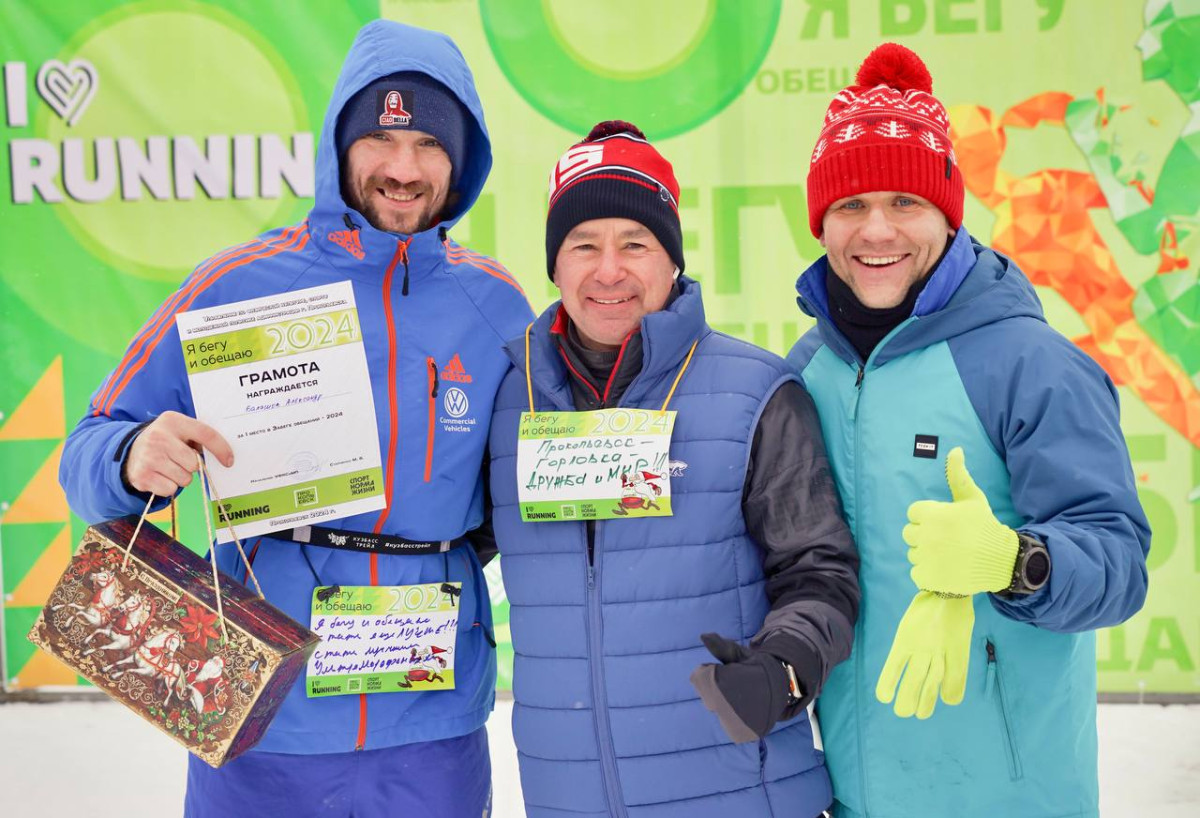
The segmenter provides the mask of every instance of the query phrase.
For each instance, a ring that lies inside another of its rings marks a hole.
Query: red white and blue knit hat
[[[944,106],[932,95],[932,78],[918,54],[896,43],[884,43],[871,52],[858,70],[856,84],[842,90],[831,102],[811,158],[807,183],[810,230],[820,239],[825,212],[837,199],[875,191],[896,191],[914,194],[931,202],[943,212],[954,231],[961,226],[964,202],[964,183],[949,137],[949,122]]]
[[[570,231],[584,221],[603,218],[624,218],[639,222],[653,233],[678,268],[683,271],[682,234],[678,209],[679,189],[671,164],[648,142],[641,130],[627,122],[614,120],[598,123],[584,140],[571,147],[556,164],[550,175],[546,238],[547,271],[552,280],[558,250]]]

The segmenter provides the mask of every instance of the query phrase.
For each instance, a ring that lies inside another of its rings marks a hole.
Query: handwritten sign
[[[519,504],[523,520],[533,522],[597,520],[671,515],[669,446],[676,412],[618,408],[586,412],[524,412],[520,419],[517,459]]]
[[[313,590],[311,627],[322,639],[307,664],[306,695],[313,697],[367,693],[423,691],[454,688],[454,652],[458,621],[457,597],[461,592],[461,582],[402,586],[337,586]]]

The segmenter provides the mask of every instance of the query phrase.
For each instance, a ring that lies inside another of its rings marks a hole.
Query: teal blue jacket
[[[965,228],[959,231],[907,319],[883,339],[865,363],[829,318],[824,257],[803,274],[797,284],[800,306],[818,321],[788,355],[817,404],[831,462],[861,557],[862,604],[851,658],[833,670],[817,707],[840,816],[883,818],[986,816],[1057,818],[1098,815],[1095,628],[1119,624],[1141,608],[1147,588],[1148,523],[1140,506],[1111,381],[1087,355],[1046,324],[1033,286],[1009,259],[971,240]],[[943,471],[947,451],[962,445],[968,467],[1001,521],[1046,543],[1053,568],[1048,584],[1030,597],[978,594],[966,696],[959,706],[940,705],[929,720],[899,719],[873,692],[900,618],[915,592],[901,534],[909,504],[921,499],[951,500]],[[936,457],[915,447],[917,435],[936,438]]]

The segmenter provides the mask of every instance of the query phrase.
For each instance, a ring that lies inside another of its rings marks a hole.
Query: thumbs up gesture
[[[984,494],[967,471],[962,447],[955,447],[946,458],[946,475],[953,502],[917,501],[908,508],[908,523],[901,534],[909,547],[908,559],[912,564],[911,577],[919,589],[942,594],[959,595],[1003,591],[1010,585],[1019,545],[1016,532],[996,519]]]

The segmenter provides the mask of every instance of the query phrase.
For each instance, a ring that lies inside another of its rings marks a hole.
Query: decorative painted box
[[[154,526],[143,524],[125,569],[121,561],[139,518],[133,516],[90,526],[31,631],[28,638],[216,768],[246,751],[260,740],[294,681],[302,674],[319,637],[224,573],[220,573],[220,593],[228,640],[223,642],[210,564]]]

